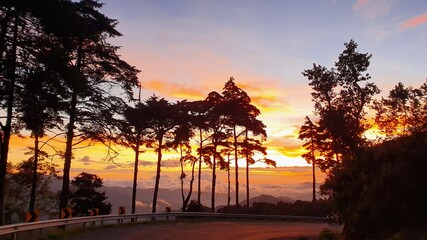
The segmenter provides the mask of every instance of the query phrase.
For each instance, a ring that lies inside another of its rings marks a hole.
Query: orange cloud
[[[416,27],[422,24],[427,23],[427,13],[420,15],[411,18],[401,23],[400,26],[401,29],[407,29]]]
[[[278,85],[278,81],[272,79],[270,80],[257,81],[255,80],[248,80],[247,81],[248,77],[241,79],[246,79],[246,81],[242,80],[236,79],[237,86],[244,90],[249,95],[251,99],[253,104],[260,109],[262,114],[269,113],[288,113],[292,111],[292,108],[288,105],[284,99],[288,94],[285,90],[281,91],[283,88]]]
[[[273,147],[269,147],[269,149],[274,150],[285,156],[289,157],[290,158],[295,158],[299,157],[307,151],[301,146],[297,147],[293,146],[275,146]]]
[[[303,143],[296,137],[298,136],[291,135],[287,135],[289,136],[273,137],[269,138],[265,145],[267,146],[269,150],[273,150],[285,156],[292,158],[300,157],[306,151],[302,146]]]
[[[147,89],[155,91],[160,93],[163,95],[171,96],[177,98],[183,99],[198,100],[203,99],[206,97],[203,90],[193,88],[183,84],[178,84],[170,82],[155,80],[150,80],[152,81],[144,82],[142,83],[144,88]]]

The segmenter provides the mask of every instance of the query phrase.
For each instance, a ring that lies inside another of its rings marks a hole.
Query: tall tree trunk
[[[311,153],[312,155],[312,169],[313,185],[313,197],[312,201],[315,202],[316,200],[316,190],[315,192],[316,186],[315,169],[315,158],[314,151],[313,149]],[[314,139],[312,139],[312,140],[314,144]]]
[[[137,137],[136,135],[137,142],[134,149],[135,154],[134,167],[133,186],[132,191],[132,195],[131,212],[133,215],[136,211],[136,199],[137,185],[137,181],[139,162],[139,149],[141,142],[141,133],[139,129],[137,129]],[[138,104],[142,103],[141,102],[141,84],[139,81],[139,87]],[[132,219],[132,223],[134,220],[135,219]]]
[[[10,67],[7,68],[7,75],[10,81],[7,101],[6,120],[5,124],[2,128],[3,134],[3,139],[2,144],[0,148],[1,151],[0,156],[0,226],[3,225],[4,207],[4,203],[5,181],[9,147],[11,132],[12,116],[12,112],[14,101],[14,97],[16,77],[16,58],[18,39],[18,34],[19,16],[17,12],[15,12],[15,16],[13,32],[13,39],[11,51],[11,56]]]
[[[313,170],[313,200],[311,201],[315,202],[316,200],[316,185],[315,170],[315,163],[313,160],[312,168],[313,166],[312,172]]]
[[[236,195],[236,206],[240,205],[239,204],[239,187],[238,170],[238,164],[237,141],[236,127],[234,124],[233,130],[234,146],[235,164],[235,173]]]
[[[212,165],[212,186],[211,203],[211,211],[214,212],[215,212],[215,197],[216,179],[216,153],[217,147],[215,143],[214,146],[214,151]]]
[[[249,197],[250,197],[249,178],[249,164],[247,160],[246,162],[246,199],[247,197],[246,201],[246,205],[249,209],[250,205],[248,204],[250,204]]]
[[[194,178],[194,176],[195,162],[193,162],[192,167],[192,176],[190,182],[190,187],[189,192],[184,202],[183,207],[183,211],[186,211],[187,206],[192,194]]]
[[[180,160],[181,174],[180,178],[181,182],[181,195],[183,204],[182,206],[182,210],[185,211],[184,202],[185,202],[184,189],[184,165],[183,160],[182,147],[180,144]]]
[[[69,122],[67,127],[66,142],[66,148],[64,158],[63,181],[60,197],[59,214],[60,214],[62,208],[66,208],[68,204],[69,192],[70,177],[70,173],[72,154],[72,146],[74,135],[74,127],[76,115],[77,95],[76,89],[72,94],[69,116]]]
[[[132,214],[135,213],[136,209],[136,199],[137,185],[137,181],[139,162],[139,143],[140,135],[138,132],[137,136],[138,142],[135,147],[134,150],[135,154],[134,165],[133,186],[132,191],[132,195],[131,212]]]
[[[230,175],[230,153],[228,153],[228,166],[227,170],[228,184],[228,194],[227,203],[227,207],[230,207],[231,195],[231,190]]]
[[[152,213],[156,213],[157,195],[158,195],[160,176],[161,168],[162,150],[162,146],[163,136],[159,136],[159,141],[158,139],[159,146],[158,153],[157,168],[155,185],[153,197]]]
[[[36,194],[37,184],[37,172],[38,168],[39,152],[39,135],[37,134],[35,134],[34,147],[34,156],[33,169],[32,184],[30,198],[29,209],[34,209],[35,203]]]
[[[77,86],[74,86],[72,93],[69,112],[69,122],[67,126],[66,141],[66,147],[64,157],[63,182],[60,196],[59,213],[60,218],[61,210],[62,208],[66,208],[68,204],[69,195],[70,173],[72,153],[74,134],[75,121],[77,117],[77,99],[78,95]],[[77,52],[77,62],[76,66],[79,73],[80,72],[82,63],[83,53],[82,46],[83,48],[83,42],[84,41],[80,40]]]
[[[251,207],[248,205],[250,204],[249,197],[250,193],[249,195],[250,188],[249,190],[249,160],[248,151],[246,151],[246,199],[247,197],[246,202],[247,202],[246,204],[247,208]],[[248,140],[247,142],[248,136],[248,130],[246,130],[245,133],[245,143],[247,149],[248,147]]]
[[[199,150],[200,148],[199,158],[198,175],[198,196],[197,200],[199,204],[200,206],[201,204],[201,177],[202,159],[203,141],[202,133],[202,129],[200,127],[199,131],[200,139],[200,143]]]

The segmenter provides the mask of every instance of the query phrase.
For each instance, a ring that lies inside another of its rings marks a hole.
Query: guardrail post
[[[171,207],[165,207],[166,217],[166,221],[169,221],[169,214],[171,211]]]
[[[13,235],[13,240],[16,240],[17,238],[17,232],[14,232]],[[15,226],[14,229],[17,230],[18,230],[18,227]]]

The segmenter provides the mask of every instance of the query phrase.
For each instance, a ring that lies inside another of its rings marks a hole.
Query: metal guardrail
[[[171,212],[167,213],[143,213],[145,214],[106,215],[87,217],[78,217],[66,219],[49,220],[29,223],[23,223],[0,226],[0,236],[7,235],[12,235],[15,240],[17,233],[35,230],[40,230],[42,235],[44,229],[59,227],[66,228],[67,226],[81,224],[84,226],[87,223],[93,223],[98,222],[102,225],[105,222],[121,223],[125,220],[133,220],[136,222],[140,219],[172,220],[172,218],[181,218],[185,217],[192,218],[223,219],[256,219],[275,220],[308,221],[315,221],[326,222],[328,218],[324,217],[293,216],[285,215],[264,215],[242,214],[214,213],[202,212]]]

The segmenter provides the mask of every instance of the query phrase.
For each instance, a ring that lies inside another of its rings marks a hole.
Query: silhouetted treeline
[[[331,214],[334,210],[332,201],[323,199],[320,199],[316,201],[304,201],[298,200],[292,203],[286,202],[281,201],[276,204],[263,202],[254,202],[251,207],[248,208],[239,206],[232,206],[228,207],[226,206],[218,209],[217,212],[224,213],[231,213],[254,214],[279,215],[307,216],[312,216],[325,217]]]

